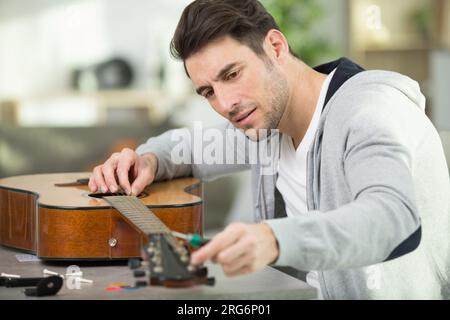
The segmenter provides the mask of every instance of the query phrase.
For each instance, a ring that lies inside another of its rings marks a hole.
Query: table
[[[59,262],[39,261],[19,262],[15,256],[24,252],[0,246],[0,273],[18,274],[24,277],[42,277],[44,268],[65,275],[67,268],[72,265],[77,265],[83,273],[83,278],[93,280],[93,284],[81,284],[80,289],[69,289],[68,283],[64,283],[63,287],[56,296],[40,297],[26,297],[23,292],[24,288],[10,288],[0,287],[0,299],[47,299],[88,300],[92,299],[155,300],[280,300],[316,299],[318,291],[304,282],[285,273],[271,267],[267,267],[261,271],[248,275],[233,278],[229,278],[224,275],[220,266],[213,264],[207,264],[209,275],[216,277],[216,284],[212,286],[197,286],[189,288],[174,289],[162,287],[148,286],[133,290],[106,291],[113,283],[124,283],[134,286],[135,280],[133,273],[128,267],[126,261],[86,262]]]

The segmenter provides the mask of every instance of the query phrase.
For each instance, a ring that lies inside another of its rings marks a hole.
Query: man
[[[127,149],[113,155],[102,165],[95,168],[89,183],[90,189],[114,192],[120,187],[132,194],[137,194],[154,181],[192,175],[205,179],[250,167],[253,174],[256,224],[232,224],[212,239],[209,243],[192,255],[191,264],[199,264],[211,259],[221,265],[225,274],[233,276],[254,272],[268,265],[287,265],[309,272],[308,282],[318,287],[321,297],[328,299],[405,298],[449,298],[450,246],[450,186],[447,166],[438,134],[424,113],[425,100],[416,82],[399,74],[383,71],[366,71],[346,58],[312,69],[291,53],[288,42],[264,7],[257,0],[196,0],[185,9],[176,30],[171,47],[173,55],[181,59],[197,93],[205,97],[217,112],[229,121],[227,128],[234,126],[261,145],[273,139],[271,132],[264,134],[264,129],[281,132],[278,170],[272,175],[261,175],[261,164],[234,165],[176,164],[170,156],[176,142],[170,137],[184,129],[171,131],[150,140],[135,151]],[[247,157],[248,149],[238,148],[237,157]]]

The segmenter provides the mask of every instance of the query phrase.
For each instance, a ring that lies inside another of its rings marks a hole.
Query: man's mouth
[[[256,108],[250,110],[235,117],[234,116],[233,122],[234,122],[238,124],[242,124],[246,121],[245,120],[249,119],[252,114],[256,111]]]

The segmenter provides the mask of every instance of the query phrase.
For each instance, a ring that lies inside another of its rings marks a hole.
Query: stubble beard
[[[281,120],[286,108],[288,100],[288,88],[287,79],[275,67],[271,61],[267,61],[265,64],[268,71],[265,86],[265,92],[268,92],[267,101],[270,101],[270,110],[267,110],[264,115],[264,119],[263,130],[252,128],[248,128],[244,129],[246,135],[253,141],[261,141],[266,139],[271,136],[274,130],[278,129]]]

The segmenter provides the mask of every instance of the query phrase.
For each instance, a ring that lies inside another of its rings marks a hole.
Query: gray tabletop
[[[219,265],[207,264],[209,275],[215,277],[217,283],[213,286],[197,286],[189,288],[176,289],[161,287],[149,286],[137,289],[124,289],[117,291],[107,291],[112,285],[127,284],[134,287],[135,280],[131,270],[127,267],[126,262],[59,262],[29,261],[19,262],[17,255],[23,254],[23,252],[0,246],[0,272],[11,274],[17,274],[23,277],[42,277],[44,268],[65,275],[69,266],[76,264],[83,273],[83,278],[93,280],[93,284],[83,284],[77,289],[72,287],[67,280],[56,296],[34,298],[25,296],[23,292],[25,288],[10,288],[0,287],[0,299],[126,299],[200,300],[205,299],[215,300],[219,299],[223,300],[232,299],[268,300],[283,299],[287,300],[298,299],[315,299],[317,295],[317,290],[304,282],[276,269],[268,267],[259,272],[244,276],[232,278],[225,277]]]

